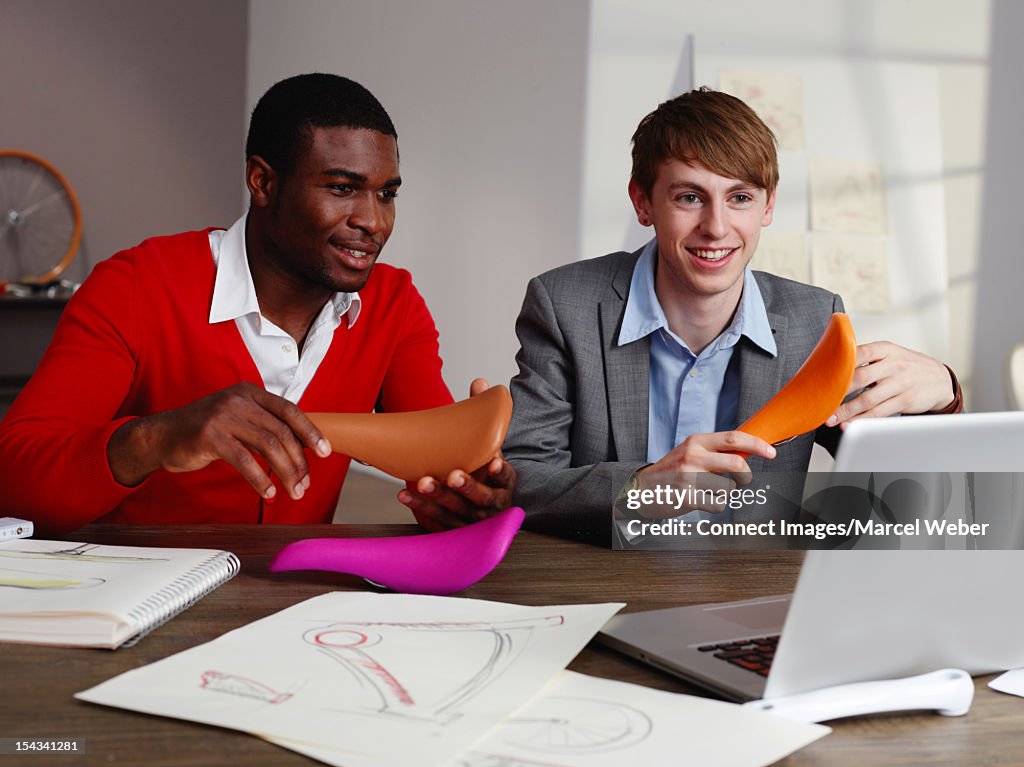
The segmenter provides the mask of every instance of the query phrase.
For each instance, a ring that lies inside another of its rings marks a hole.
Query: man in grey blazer
[[[953,372],[935,359],[884,341],[861,346],[850,392],[857,392],[819,429],[778,447],[735,429],[790,380],[818,341],[832,313],[844,309],[835,293],[748,269],[762,227],[771,222],[778,176],[774,137],[752,110],[733,96],[703,89],[667,101],[642,120],[633,138],[633,170],[628,190],[641,225],[654,227],[655,237],[642,250],[568,264],[531,280],[517,324],[519,373],[511,383],[515,411],[503,452],[519,476],[513,502],[523,506],[532,529],[607,543],[612,537],[612,504],[624,487],[680,472],[723,475],[744,483],[754,470],[805,473],[814,440],[833,450],[842,425],[851,418],[959,410],[961,397]]]

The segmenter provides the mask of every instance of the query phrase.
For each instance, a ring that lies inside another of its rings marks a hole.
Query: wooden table
[[[0,756],[0,767],[67,765],[269,766],[312,765],[311,760],[239,732],[93,705],[74,700],[71,695],[125,671],[160,659],[326,591],[364,588],[363,582],[352,577],[319,573],[269,574],[266,569],[273,554],[286,543],[307,537],[415,534],[414,526],[242,526],[166,527],[91,525],[75,533],[70,539],[107,544],[223,548],[240,555],[241,574],[133,647],[112,652],[1,644],[0,738],[84,738],[85,753],[78,756]],[[483,581],[465,592],[464,596],[533,605],[624,600],[631,611],[761,596],[792,590],[803,554],[796,552],[617,552],[525,532],[518,536],[503,563]],[[834,733],[777,764],[793,767],[805,765],[930,765],[1024,765],[1024,700],[991,691],[978,679],[973,710],[965,717],[950,719],[931,714],[867,717],[833,723]],[[685,684],[591,642],[569,667],[577,671],[678,692],[698,693]]]

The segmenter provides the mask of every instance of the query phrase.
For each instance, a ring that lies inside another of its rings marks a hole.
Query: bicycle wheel
[[[78,249],[82,230],[81,212],[77,198],[69,183],[57,169],[45,160],[29,153],[15,150],[0,150],[0,282],[17,282],[27,284],[44,284],[55,280],[69,265]]]

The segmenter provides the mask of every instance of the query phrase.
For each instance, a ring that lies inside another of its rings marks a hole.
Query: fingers
[[[251,384],[240,384],[213,394],[179,410],[164,412],[158,422],[157,450],[160,467],[173,472],[191,471],[202,468],[218,458],[226,461],[265,499],[272,499],[277,493],[269,474],[277,475],[283,489],[295,500],[302,498],[310,485],[309,470],[304,445],[323,457],[331,453],[330,446],[313,424],[294,404]],[[257,460],[257,455],[266,460],[267,469]]]
[[[294,404],[254,387],[254,391],[242,392],[240,397],[233,397],[204,427],[202,435],[219,456],[235,467],[264,498],[271,499],[275,494],[271,481],[254,457],[254,453],[265,458],[271,473],[277,476],[283,489],[295,500],[301,499],[310,483],[308,465],[300,438],[316,446],[321,438],[314,427],[312,433],[307,429],[302,437],[295,433],[292,424],[297,428],[304,429],[303,421],[312,426]]]
[[[398,500],[412,510],[418,521],[427,529],[447,529],[478,521],[510,505],[512,492],[515,482],[515,470],[505,461],[499,457],[472,474],[461,470],[453,470],[442,484],[431,477],[423,477],[415,483],[407,483],[407,488],[399,493]]]
[[[256,397],[259,404],[286,424],[294,434],[303,444],[321,457],[326,457],[331,454],[332,448],[328,440],[299,408],[294,403],[265,391],[257,389]]]
[[[952,401],[955,395],[950,377],[944,365],[930,356],[902,347],[887,341],[882,341],[860,345],[857,350],[857,366],[847,393],[860,392],[856,397],[842,404],[826,422],[828,426],[844,425],[851,420],[868,417],[884,417],[900,413],[921,413],[942,408]]]
[[[409,508],[419,523],[426,529],[434,532],[463,526],[484,518],[488,512],[473,507],[456,493],[442,486],[431,478],[421,478],[418,483],[399,492],[398,500]]]
[[[233,440],[233,444],[222,452],[221,458],[235,469],[256,491],[263,498],[271,502],[276,495],[276,488],[271,479],[246,446],[237,440]]]
[[[776,449],[762,439],[740,431],[692,435],[648,469],[653,472],[671,471],[676,472],[692,472],[723,473],[737,476],[750,475],[750,469],[742,455],[756,456],[771,460],[776,456]]]
[[[485,378],[476,378],[471,382],[470,389],[470,397],[475,396],[485,391],[490,387]]]

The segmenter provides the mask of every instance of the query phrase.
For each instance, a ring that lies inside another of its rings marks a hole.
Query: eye
[[[398,194],[398,190],[393,188],[389,188],[381,190],[378,194],[381,198],[386,201],[392,201],[397,198]]]
[[[688,192],[679,195],[675,198],[677,202],[687,205],[695,205],[701,202],[700,198],[696,193]]]
[[[326,187],[335,193],[342,194],[348,194],[354,191],[354,187],[348,184],[331,184]]]
[[[744,207],[748,206],[756,201],[756,199],[754,195],[748,192],[738,192],[733,195],[731,199],[732,203],[739,206]]]

